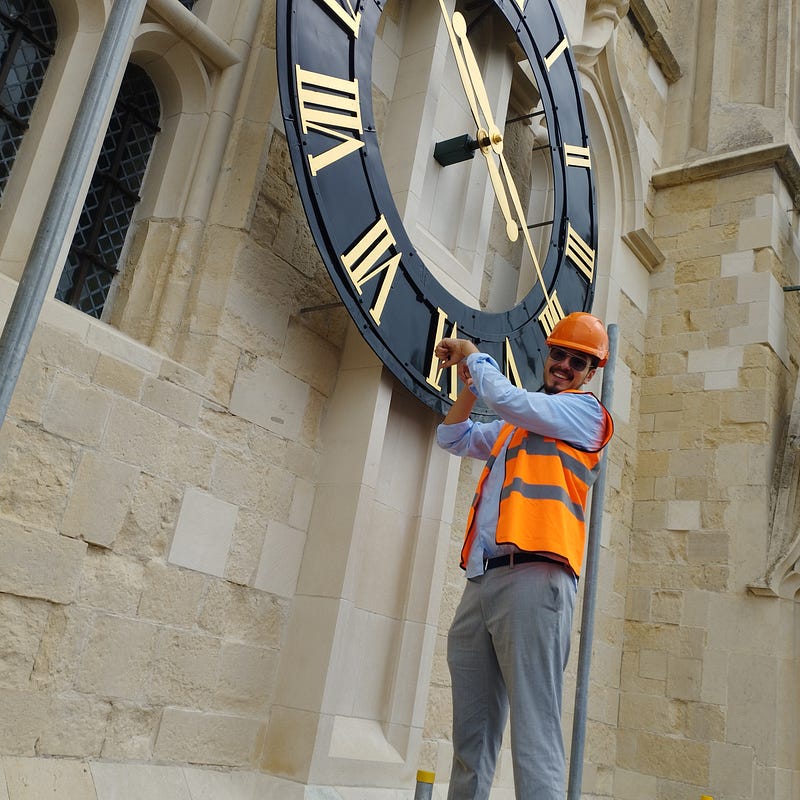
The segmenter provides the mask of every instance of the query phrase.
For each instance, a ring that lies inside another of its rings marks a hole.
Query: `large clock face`
[[[384,2],[375,0],[299,0],[277,0],[278,77],[286,132],[299,190],[314,237],[339,295],[366,340],[392,373],[423,402],[444,414],[457,393],[455,368],[439,374],[432,349],[443,336],[468,337],[493,356],[512,382],[534,391],[541,387],[547,335],[565,313],[590,309],[594,288],[597,229],[591,157],[578,75],[559,12],[551,0],[486,0],[457,12],[444,0],[424,0],[436,6],[447,35],[450,57],[470,115],[468,139],[492,192],[508,240],[515,243],[533,279],[522,299],[501,310],[480,309],[457,298],[437,279],[404,227],[386,177],[371,100],[373,49]],[[546,157],[547,204],[542,218],[531,219],[531,185],[520,191],[503,145],[507,132],[495,123],[492,94],[484,85],[473,27],[488,13],[511,32],[503,45],[535,86],[535,114],[544,124],[546,143],[538,148]],[[461,169],[464,165],[441,166],[435,169]]]

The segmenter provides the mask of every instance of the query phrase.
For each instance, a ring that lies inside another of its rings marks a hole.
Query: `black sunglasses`
[[[550,358],[555,362],[558,363],[568,360],[570,368],[577,372],[582,372],[590,363],[588,359],[574,355],[559,347],[551,347],[549,353]]]

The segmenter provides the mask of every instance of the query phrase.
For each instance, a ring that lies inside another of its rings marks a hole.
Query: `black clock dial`
[[[500,14],[510,27],[537,89],[548,140],[544,147],[551,190],[546,220],[528,219],[528,197],[521,197],[503,153],[504,132],[495,125],[477,60],[473,56],[467,19],[437,0],[447,29],[458,71],[474,119],[471,134],[479,146],[475,157],[484,161],[510,241],[519,238],[534,283],[519,303],[501,311],[480,310],[458,300],[434,277],[403,226],[384,170],[371,101],[373,47],[383,3],[367,0],[351,6],[348,0],[277,0],[278,79],[286,133],[299,190],[314,237],[337,291],[365,339],[393,374],[424,403],[444,414],[457,392],[455,369],[438,375],[432,348],[442,336],[468,337],[494,357],[514,383],[533,390],[541,386],[546,336],[561,316],[573,311],[590,309],[594,290],[597,232],[592,166],[579,78],[557,7],[549,0],[490,0],[470,14]]]

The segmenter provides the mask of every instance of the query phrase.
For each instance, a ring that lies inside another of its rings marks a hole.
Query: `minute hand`
[[[455,12],[451,21],[443,1],[439,0],[441,13],[447,29],[460,78],[477,128],[477,137],[482,155],[486,158],[487,166],[495,194],[506,223],[506,232],[509,239],[514,242],[518,237],[518,224],[512,215],[507,196],[500,174],[485,140],[489,139],[492,147],[498,152],[496,148],[502,149],[502,138],[497,130],[486,132],[481,119],[475,85],[465,62],[464,55],[459,45],[459,38],[466,44],[467,52],[474,58],[466,36],[466,24],[461,12]],[[479,85],[485,96],[485,89],[478,73]],[[496,143],[491,142],[492,137],[496,137]]]
[[[466,26],[457,25],[454,18],[454,27],[463,47],[465,64],[472,84],[474,88],[476,98],[487,125],[492,148],[498,155],[502,168],[509,195],[520,224],[528,251],[532,259],[539,282],[545,294],[545,301],[549,302],[548,294],[543,279],[539,263],[525,222],[526,218],[517,189],[507,162],[503,153],[502,135],[495,123],[490,101],[477,62],[466,34]],[[458,22],[463,23],[463,16]]]

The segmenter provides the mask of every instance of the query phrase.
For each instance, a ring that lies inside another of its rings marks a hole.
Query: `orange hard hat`
[[[598,318],[586,312],[573,312],[560,320],[555,326],[546,341],[548,346],[559,346],[589,354],[598,359],[598,366],[604,366],[608,358],[609,342],[607,333],[603,322]]]

